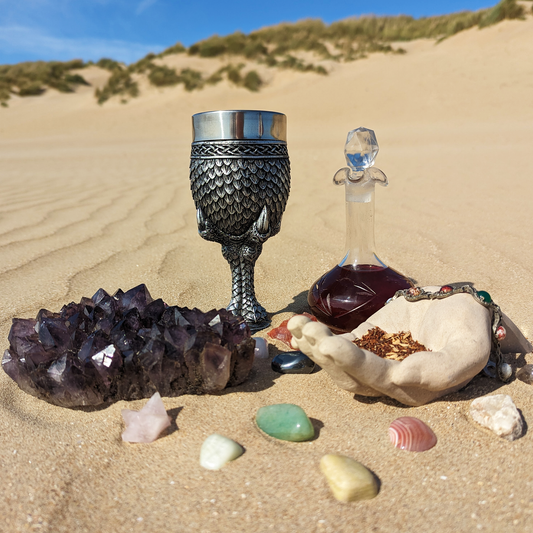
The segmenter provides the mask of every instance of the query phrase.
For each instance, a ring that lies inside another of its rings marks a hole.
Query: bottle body
[[[406,277],[385,265],[374,253],[374,182],[356,183],[347,180],[345,184],[346,200],[346,254],[342,261],[331,270],[320,277],[312,286],[308,294],[308,303],[312,312],[318,320],[337,332],[351,331],[385,305],[386,301],[399,290],[408,288],[412,285]]]
[[[321,322],[328,326],[335,332],[346,332],[354,329],[385,305],[386,301],[394,295],[396,291],[408,288],[412,285],[403,275],[390,268],[383,265],[347,264],[349,265],[338,265],[318,279],[311,288],[308,294],[308,302],[312,313]]]

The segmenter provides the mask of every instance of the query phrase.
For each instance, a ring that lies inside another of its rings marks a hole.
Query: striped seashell
[[[413,417],[400,417],[391,423],[389,430],[389,437],[394,446],[401,449],[409,451],[415,451],[419,452],[428,450],[437,444],[437,438],[434,432],[422,421]]]

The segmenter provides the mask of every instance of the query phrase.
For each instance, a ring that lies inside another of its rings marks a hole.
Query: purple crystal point
[[[143,283],[131,289],[122,295],[118,298],[120,306],[124,309],[131,309],[136,308],[138,312],[142,313],[147,305],[151,303],[153,300],[147,288]]]
[[[35,319],[14,319],[9,335],[10,348],[4,352],[2,368],[24,391],[54,404],[69,407],[149,397],[158,392],[163,396],[172,396],[219,392],[227,386],[238,385],[246,379],[252,367],[255,343],[245,322],[225,310],[214,310],[204,313],[199,310],[167,306],[160,298],[154,301],[144,284],[125,292],[119,289],[112,297],[103,289],[98,290],[92,298],[82,298],[79,304],[73,303],[64,306],[58,314],[42,309]]]
[[[231,351],[219,344],[207,342],[204,347],[200,355],[200,366],[205,387],[208,392],[222,390],[229,379],[231,367]]]

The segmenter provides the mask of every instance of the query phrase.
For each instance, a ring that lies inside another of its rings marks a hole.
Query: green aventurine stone
[[[296,442],[306,441],[314,438],[314,429],[308,417],[302,408],[293,404],[276,404],[263,407],[258,410],[256,417],[257,426],[265,433],[277,439]]]
[[[489,293],[485,291],[477,291],[477,295],[487,303],[491,303],[492,301],[492,299]]]

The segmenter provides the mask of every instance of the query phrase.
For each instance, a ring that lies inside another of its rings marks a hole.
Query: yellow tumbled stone
[[[335,498],[340,501],[346,502],[360,500],[371,499],[378,495],[378,485],[377,480],[373,474],[365,467],[355,460],[345,456],[333,454],[329,454],[322,457],[320,464],[320,468],[327,480]]]

